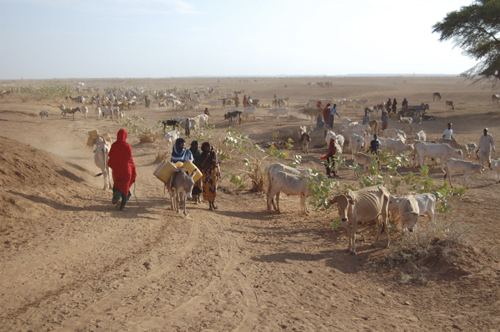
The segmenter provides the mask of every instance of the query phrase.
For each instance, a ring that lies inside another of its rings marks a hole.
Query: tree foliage
[[[444,19],[433,26],[433,32],[440,33],[440,41],[452,39],[456,44],[464,50],[466,54],[478,60],[477,64],[465,73],[467,76],[489,78],[496,80],[500,80],[500,0],[477,0],[473,4],[463,7],[459,10],[448,13]]]

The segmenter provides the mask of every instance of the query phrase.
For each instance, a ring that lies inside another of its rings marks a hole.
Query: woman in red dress
[[[126,142],[127,136],[126,130],[122,128],[117,132],[117,140],[112,145],[109,153],[108,166],[112,169],[113,183],[114,181],[112,203],[117,204],[121,197],[120,210],[124,208],[131,195],[130,190],[131,185],[136,181],[136,169],[132,155],[131,146]]]

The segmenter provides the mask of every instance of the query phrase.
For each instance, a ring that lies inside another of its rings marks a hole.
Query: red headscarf
[[[112,171],[114,186],[115,189],[126,195],[129,193],[130,186],[135,182],[136,176],[136,170],[132,155],[132,151],[130,145],[126,142],[127,136],[126,130],[122,128],[117,132],[117,140],[112,145],[109,154],[108,164]]]

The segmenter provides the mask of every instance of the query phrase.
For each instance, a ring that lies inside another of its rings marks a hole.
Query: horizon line
[[[281,75],[219,75],[221,76],[213,75],[173,76],[153,77],[141,76],[129,77],[121,76],[113,77],[63,77],[41,78],[0,78],[0,82],[5,81],[39,81],[62,80],[117,80],[124,79],[135,80],[148,79],[152,80],[173,79],[219,79],[242,78],[320,78],[337,78],[354,77],[359,78],[374,77],[372,78],[381,77],[379,78],[388,77],[460,77],[462,74],[436,74],[428,73],[424,74],[406,73],[391,74],[377,73],[373,74],[363,73],[353,73],[355,74],[332,75],[289,75],[285,74]]]

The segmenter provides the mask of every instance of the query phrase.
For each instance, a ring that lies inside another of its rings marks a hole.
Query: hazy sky
[[[127,77],[307,75],[384,74],[459,74],[472,66],[473,62],[451,43],[438,42],[438,35],[432,33],[432,25],[443,18],[446,13],[469,4],[473,0],[262,0],[0,0],[0,79],[15,78],[118,77]]]

